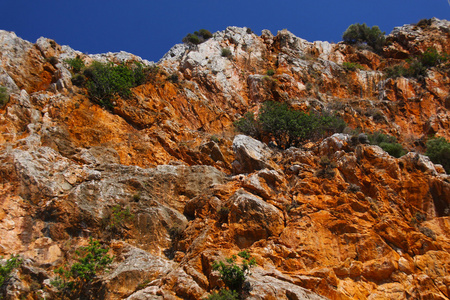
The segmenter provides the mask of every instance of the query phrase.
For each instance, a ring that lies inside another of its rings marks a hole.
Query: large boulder
[[[239,247],[244,248],[251,246],[256,241],[269,238],[271,236],[277,236],[284,230],[284,220],[282,212],[273,205],[267,203],[260,198],[252,194],[246,192],[242,190],[238,190],[230,199],[230,206],[229,221],[233,230],[236,243]]]
[[[259,141],[248,136],[244,135],[238,135],[234,138],[232,147],[236,155],[236,159],[233,163],[233,168],[236,173],[250,173],[256,170],[260,170],[266,168],[271,168],[269,160],[272,155],[272,151],[266,145]]]

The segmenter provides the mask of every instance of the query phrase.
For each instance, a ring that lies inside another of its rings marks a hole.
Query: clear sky
[[[340,41],[342,34],[349,25],[355,23],[365,23],[370,26],[378,25],[382,31],[390,32],[394,27],[417,22],[421,19],[434,17],[450,20],[450,0],[343,0],[339,1],[319,0],[280,0],[274,1],[258,0],[202,0],[198,1],[164,0],[107,0],[0,0],[0,29],[13,31],[22,38],[34,42],[41,36],[53,39],[59,44],[68,45],[77,50],[91,54],[107,52],[127,51],[149,60],[158,61],[174,44],[179,43],[186,34],[204,28],[212,32],[224,30],[228,26],[248,26],[259,36],[262,29],[269,29],[274,35],[279,30],[286,28],[297,36],[310,41],[323,40],[334,42]]]

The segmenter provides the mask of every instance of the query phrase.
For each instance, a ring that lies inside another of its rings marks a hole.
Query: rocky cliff
[[[201,299],[223,284],[211,265],[246,249],[257,261],[247,280],[246,299],[450,299],[450,178],[440,165],[435,165],[423,154],[427,136],[434,135],[450,139],[450,80],[448,67],[432,67],[420,78],[386,78],[384,70],[433,48],[442,53],[450,54],[450,21],[433,19],[425,24],[399,26],[389,35],[382,53],[376,54],[365,47],[306,41],[283,29],[276,36],[264,30],[260,37],[246,28],[230,27],[198,45],[179,44],[175,46],[156,64],[124,52],[95,55],[84,54],[42,37],[34,44],[21,39],[11,32],[0,31],[0,82],[9,92],[9,101],[0,111],[0,254],[6,258],[18,254],[24,261],[13,272],[4,291],[7,299],[56,299],[60,296],[51,281],[56,278],[56,268],[72,263],[75,250],[93,238],[107,245],[114,260],[109,271],[98,275],[90,291],[92,297],[100,299]],[[256,112],[267,99],[283,102],[298,110],[331,111],[343,118],[350,127],[345,132],[286,149],[269,148],[266,143],[238,133],[232,124],[249,111]],[[132,89],[132,97],[115,99],[113,108],[107,109],[90,100],[87,90],[71,83],[72,73],[65,60],[80,57],[87,66],[94,61],[121,63],[139,62],[155,71],[145,83]],[[392,135],[410,152],[397,159],[363,138],[355,138],[354,132],[370,133],[377,131]],[[328,176],[319,176],[325,155],[332,162]],[[111,218],[126,210],[131,214],[114,224]],[[356,69],[345,68],[345,63],[358,64]]]

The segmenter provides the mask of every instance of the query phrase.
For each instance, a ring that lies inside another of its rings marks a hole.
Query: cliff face
[[[381,55],[350,45],[306,41],[283,29],[275,36],[265,30],[260,37],[245,28],[229,27],[198,46],[176,45],[156,64],[124,52],[98,55],[86,55],[42,37],[34,44],[24,41],[11,32],[0,31],[0,85],[8,88],[10,100],[0,111],[0,255],[19,254],[25,259],[8,284],[7,298],[59,297],[50,283],[56,268],[72,261],[74,250],[92,237],[107,243],[115,257],[109,273],[103,274],[93,288],[101,299],[201,299],[222,283],[212,268],[212,263],[247,249],[257,262],[249,278],[248,299],[448,299],[450,295],[450,178],[440,165],[434,165],[422,152],[428,135],[436,135],[450,139],[450,82],[448,68],[429,68],[423,78],[386,78],[383,69],[423,53],[431,46],[441,53],[450,53],[450,22],[434,19],[424,26],[406,25],[395,29],[387,38],[388,43]],[[333,111],[344,119],[350,128],[369,133],[379,130],[394,136],[411,152],[395,159],[380,148],[346,134],[338,134],[305,144],[301,148],[275,149],[235,131],[233,123],[248,111],[256,112],[265,100],[282,101],[299,110]],[[65,59],[78,56],[87,64],[93,61],[139,62],[157,71],[146,83],[132,89],[132,98],[116,98],[114,107],[110,111],[90,101],[86,89],[74,86]],[[134,216],[113,230],[107,225],[116,207],[128,208]],[[318,176],[323,168],[322,156],[327,156],[334,164],[329,176]],[[358,63],[362,69],[350,70],[343,67],[344,62]],[[232,56],[222,56],[222,49],[229,49]],[[268,70],[274,70],[274,76],[265,75]]]

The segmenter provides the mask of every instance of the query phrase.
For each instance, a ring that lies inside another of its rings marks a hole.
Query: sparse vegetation
[[[382,132],[376,132],[372,134],[370,134],[367,136],[369,140],[372,145],[377,145],[387,152],[392,156],[398,158],[406,154],[407,152],[408,151],[404,150],[401,144],[397,143],[397,139],[395,137],[381,133]]]
[[[335,168],[337,167],[336,163],[331,161],[328,156],[322,156],[319,162],[319,164],[322,168],[317,171],[316,176],[319,177],[331,179],[335,177],[336,173]]]
[[[88,79],[86,83],[91,99],[103,106],[111,108],[113,105],[113,99],[118,96],[125,98],[131,97],[131,88],[135,86],[135,78],[132,70],[124,65],[115,65],[111,63],[106,63],[94,62],[85,70],[84,74]]]
[[[70,59],[66,59],[65,62],[71,69],[74,74],[78,73],[85,68],[85,64],[83,60],[82,60],[80,56],[77,56],[77,57]]]
[[[372,48],[376,52],[381,52],[384,45],[386,41],[385,36],[385,32],[382,32],[378,26],[368,27],[365,23],[361,24],[357,23],[349,26],[344,33],[342,37],[344,42],[350,44],[354,44],[358,45],[362,44],[366,44]]]
[[[182,40],[183,43],[192,44],[196,45],[200,44],[204,42],[212,37],[212,33],[209,31],[205,29],[200,29],[199,31],[195,31],[192,35],[192,33],[188,33]]]
[[[238,265],[236,262],[237,257],[233,255],[231,258],[227,258],[225,262],[220,261],[213,263],[213,270],[214,270],[219,272],[222,280],[230,292],[231,291],[235,291],[239,296],[242,292],[246,278],[250,273],[250,268],[257,264],[255,260],[248,255],[244,255],[249,259],[243,259],[241,265]]]
[[[113,257],[107,254],[109,249],[101,246],[100,242],[91,238],[88,246],[79,248],[76,252],[76,262],[69,266],[58,268],[54,271],[57,275],[56,279],[52,281],[52,284],[59,290],[61,299],[75,299],[88,291],[90,295],[90,289],[92,284],[104,270],[106,270],[113,261]]]
[[[53,56],[46,58],[46,61],[50,63],[51,65],[55,66],[59,62],[57,57]]]
[[[121,234],[126,227],[129,222],[133,220],[134,216],[131,212],[129,207],[124,208],[120,205],[116,205],[111,208],[110,212],[106,214],[106,215],[103,219],[104,228],[109,232],[114,235]],[[135,198],[133,195],[133,199]]]
[[[8,103],[9,99],[9,95],[6,87],[0,86],[0,108],[2,108]]]
[[[255,118],[255,116],[253,112],[247,112],[243,117],[234,122],[234,127],[235,125],[236,129],[245,134],[254,137],[258,138],[261,130],[261,127],[259,123]]]
[[[11,277],[12,272],[22,264],[22,260],[19,255],[13,255],[8,259],[7,259],[4,265],[0,265],[0,300],[4,295],[5,289]]]
[[[273,137],[278,145],[286,148],[296,145],[306,140],[315,139],[334,133],[343,131],[347,124],[340,118],[330,113],[316,113],[310,112],[309,114],[299,111],[291,109],[284,103],[280,103],[272,101],[264,102],[259,112],[257,121],[252,113],[247,113],[245,116],[234,123],[237,129],[244,133],[257,138],[261,136],[269,134]]]
[[[179,82],[179,78],[177,74],[173,74],[169,76],[168,75],[167,80],[172,83],[177,83]]]
[[[232,56],[231,50],[228,48],[222,48],[221,53],[221,55],[222,57],[231,58]]]
[[[239,299],[239,295],[236,291],[224,289],[219,290],[221,291],[213,291],[213,293],[209,295],[206,299],[211,300],[237,300]]]
[[[448,55],[444,54],[438,53],[436,49],[432,48],[428,48],[423,54],[412,59],[410,59],[405,63],[388,67],[384,70],[386,77],[391,78],[405,77],[414,78],[425,77],[429,68],[438,66],[442,63],[448,62]]]
[[[344,62],[342,65],[345,71],[354,71],[358,69],[361,70],[365,69],[363,67],[363,66],[357,63],[349,62]]]
[[[433,138],[427,141],[427,149],[425,155],[427,155],[433,163],[437,164],[441,164],[444,168],[447,174],[450,174],[450,143],[445,138],[442,137],[438,138]]]

